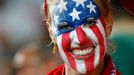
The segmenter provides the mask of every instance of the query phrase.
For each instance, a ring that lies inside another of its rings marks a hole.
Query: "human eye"
[[[58,30],[62,30],[67,31],[75,29],[71,26],[66,23],[68,22],[63,22],[58,25]]]
[[[91,17],[92,18],[87,18],[86,20],[86,24],[84,25],[88,26],[92,26],[92,25],[96,24],[97,19],[96,21],[96,19]]]

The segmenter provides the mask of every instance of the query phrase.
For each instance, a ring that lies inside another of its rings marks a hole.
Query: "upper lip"
[[[87,58],[94,52],[95,46],[89,46],[84,49],[82,49],[78,48],[78,50],[74,49],[75,50],[71,50],[71,52],[70,52],[73,57],[77,59],[83,59]]]
[[[76,50],[83,50],[88,48],[91,47],[95,48],[95,45],[89,45],[88,44],[78,47],[72,48],[71,51]]]
[[[87,42],[82,45],[80,43],[79,47],[77,47],[71,48],[71,52],[73,50],[83,50],[88,48],[91,47],[95,48],[96,44],[96,43],[92,41],[93,42]]]
[[[84,46],[80,47],[72,48],[72,50],[83,50],[88,48],[89,47],[96,47],[94,46]]]

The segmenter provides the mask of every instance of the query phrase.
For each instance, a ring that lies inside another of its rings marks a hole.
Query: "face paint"
[[[97,66],[103,61],[106,51],[107,48],[106,43],[105,28],[105,24],[102,17],[101,17],[99,9],[97,5],[91,0],[68,0],[64,1],[62,0],[58,2],[54,6],[52,10],[53,11],[51,15],[52,21],[52,25],[53,31],[57,37],[57,44],[59,52],[63,60],[66,64],[70,66],[79,73],[84,74],[89,74],[94,71]]]

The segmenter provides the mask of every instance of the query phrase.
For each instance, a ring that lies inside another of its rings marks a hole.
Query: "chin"
[[[101,53],[101,55],[96,55],[97,52],[95,52],[99,50],[97,50],[98,48],[98,46],[91,46],[93,47],[88,47],[84,49],[79,50],[81,49],[70,50],[72,51],[68,53],[68,56],[69,54],[68,59],[73,61],[70,62],[70,66],[79,73],[82,74],[90,74],[94,72],[98,65],[99,66],[101,64],[104,59],[105,53],[105,51],[100,51]]]

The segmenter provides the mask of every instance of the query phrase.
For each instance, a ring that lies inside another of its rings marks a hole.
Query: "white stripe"
[[[84,60],[79,60],[75,59],[76,64],[76,68],[78,72],[82,74],[86,74],[86,68]]]
[[[99,62],[100,56],[100,45],[97,45],[96,48],[95,54],[94,67],[96,68]]]
[[[91,41],[96,45],[97,42],[98,44],[98,40],[96,36],[92,30],[88,27],[82,25],[81,27],[82,29],[86,34],[88,38],[90,38]]]
[[[57,36],[57,42],[58,48],[64,62],[66,62],[66,64],[70,65],[68,61],[67,56],[66,56],[62,47],[62,36],[61,34],[58,38]]]
[[[104,28],[100,20],[98,20],[97,23],[98,24],[96,24],[100,31],[102,35],[104,40],[105,50],[107,50],[106,37]]]
[[[100,59],[100,51],[99,51],[100,48],[98,44],[98,40],[97,37],[95,34],[89,27],[86,27],[86,26],[82,26],[83,31],[85,32],[89,39],[91,39],[93,41],[94,44],[94,40],[96,44],[95,44],[96,45],[96,48],[95,48],[95,59],[94,59],[94,66],[96,68],[97,64],[99,63],[99,59]],[[97,44],[97,45],[96,45]]]
[[[79,47],[79,39],[78,41],[76,30],[72,31],[70,34],[71,44],[71,48]]]
[[[76,70],[80,73],[82,74],[86,74],[86,69],[84,60],[80,60],[79,58],[79,60],[75,59],[76,66]],[[78,39],[76,30],[72,31],[70,34],[71,41],[71,45],[72,49],[74,47],[79,47],[79,43],[80,43]]]

